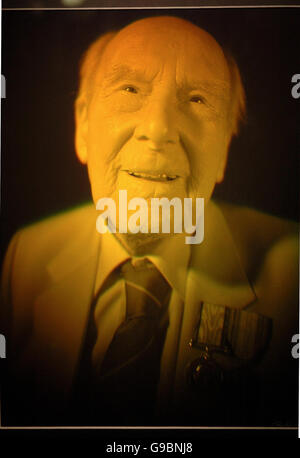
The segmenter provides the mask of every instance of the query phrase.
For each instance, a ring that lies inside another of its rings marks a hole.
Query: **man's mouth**
[[[177,179],[178,177],[177,175],[173,175],[164,173],[149,173],[133,171],[129,170],[125,170],[129,175],[134,177],[137,178],[146,180],[150,181],[163,182],[173,181]]]

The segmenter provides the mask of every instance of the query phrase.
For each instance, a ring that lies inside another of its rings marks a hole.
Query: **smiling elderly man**
[[[76,151],[81,162],[87,165],[94,204],[104,197],[113,198],[117,204],[119,190],[127,190],[128,200],[138,197],[150,202],[151,198],[204,198],[205,234],[202,244],[186,245],[185,234],[126,233],[120,230],[118,219],[116,234],[96,232],[97,213],[94,206],[88,205],[30,226],[15,235],[8,250],[3,271],[3,292],[10,371],[3,397],[3,419],[7,424],[190,425],[259,425],[294,424],[297,412],[297,363],[291,356],[291,337],[297,333],[298,300],[297,237],[292,223],[247,208],[215,203],[211,198],[215,185],[223,180],[229,146],[245,110],[244,93],[237,65],[207,32],[184,20],[173,17],[158,17],[140,20],[119,31],[103,35],[90,46],[82,61],[79,92],[76,102]]]

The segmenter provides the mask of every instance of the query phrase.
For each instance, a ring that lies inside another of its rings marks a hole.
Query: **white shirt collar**
[[[119,265],[131,258],[134,260],[146,258],[151,261],[166,279],[169,283],[178,293],[183,300],[185,296],[185,289],[186,279],[190,255],[190,245],[185,244],[185,237],[181,236],[166,237],[148,254],[144,256],[131,256],[124,247],[112,233],[108,233],[101,235],[101,242],[96,279],[95,286],[95,293],[99,290],[107,276]]]

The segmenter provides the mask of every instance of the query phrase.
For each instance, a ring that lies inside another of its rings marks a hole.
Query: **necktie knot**
[[[149,261],[145,260],[137,265],[133,265],[132,260],[128,260],[121,268],[121,274],[125,280],[126,286],[126,298],[127,310],[126,315],[128,319],[131,316],[147,314],[149,316],[153,314],[156,315],[160,315],[169,301],[171,289],[170,285],[156,267]]]

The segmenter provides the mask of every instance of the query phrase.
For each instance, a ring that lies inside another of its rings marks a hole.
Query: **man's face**
[[[222,50],[210,35],[189,23],[175,18],[153,18],[136,22],[122,30],[107,45],[96,72],[86,116],[86,155],[80,159],[87,162],[94,202],[103,197],[113,197],[117,203],[119,190],[128,190],[128,200],[134,197],[149,199],[153,197],[204,197],[206,203],[210,199],[215,183],[222,180],[225,167],[230,134],[228,130],[229,72]]]

